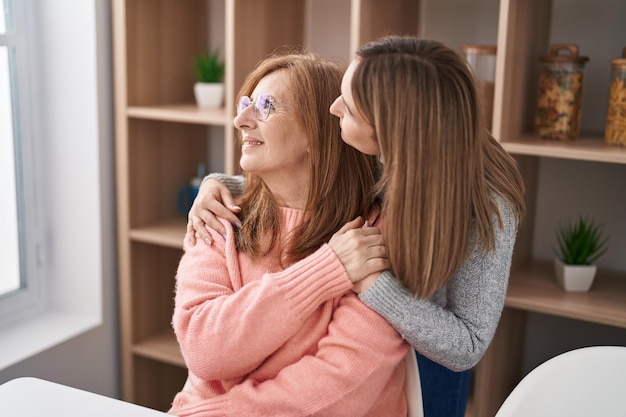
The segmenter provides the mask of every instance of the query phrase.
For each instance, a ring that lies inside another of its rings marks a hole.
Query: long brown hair
[[[353,76],[352,89],[356,107],[374,127],[384,164],[381,178],[377,185],[378,190],[384,190],[383,211],[387,224],[386,242],[393,273],[417,296],[429,298],[450,279],[454,272],[480,244],[481,251],[495,250],[495,236],[492,215],[497,214],[499,228],[504,226],[493,196],[498,194],[507,200],[519,224],[524,211],[524,183],[515,161],[488,132],[482,121],[478,94],[472,72],[463,57],[457,52],[436,41],[407,37],[390,36],[370,43],[356,51],[360,61]],[[472,242],[472,224],[476,226]]]
[[[339,64],[308,53],[277,53],[261,61],[246,79],[238,95],[250,95],[262,78],[278,70],[286,70],[294,98],[294,113],[309,140],[309,161],[308,168],[310,181],[305,204],[306,219],[291,235],[288,244],[284,247],[281,259],[286,266],[314,252],[348,221],[366,213],[371,201],[371,190],[375,182],[376,162],[374,157],[364,155],[341,141],[339,121],[329,113],[329,107],[340,93],[340,84],[345,67]],[[240,250],[252,256],[261,256],[273,248],[280,232],[276,203],[269,189],[258,176],[248,173],[246,191],[242,198],[242,227],[237,235],[237,245]]]

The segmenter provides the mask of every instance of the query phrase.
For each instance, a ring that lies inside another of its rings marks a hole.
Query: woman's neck
[[[262,178],[271,191],[274,198],[278,206],[303,210],[305,207],[306,199],[309,182],[305,175],[287,176],[282,176],[279,175],[275,176]]]

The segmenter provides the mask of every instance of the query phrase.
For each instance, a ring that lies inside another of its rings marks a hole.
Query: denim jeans
[[[416,352],[423,398],[424,417],[464,417],[468,398],[471,370],[459,372],[452,371],[445,367],[427,358]]]

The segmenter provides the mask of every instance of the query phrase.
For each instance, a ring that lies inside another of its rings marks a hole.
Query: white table
[[[96,394],[55,383],[31,377],[25,377],[12,380],[0,385],[0,416],[5,417],[159,417],[172,416],[166,413]]]

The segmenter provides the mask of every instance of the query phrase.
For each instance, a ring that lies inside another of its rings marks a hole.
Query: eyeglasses
[[[253,101],[247,96],[242,96],[239,100],[237,107],[237,114],[240,114],[247,108],[251,105],[253,105],[253,109],[255,116],[258,120],[266,120],[270,114],[272,109],[275,109],[274,104],[276,102],[274,98],[270,95],[266,93],[258,95]]]

